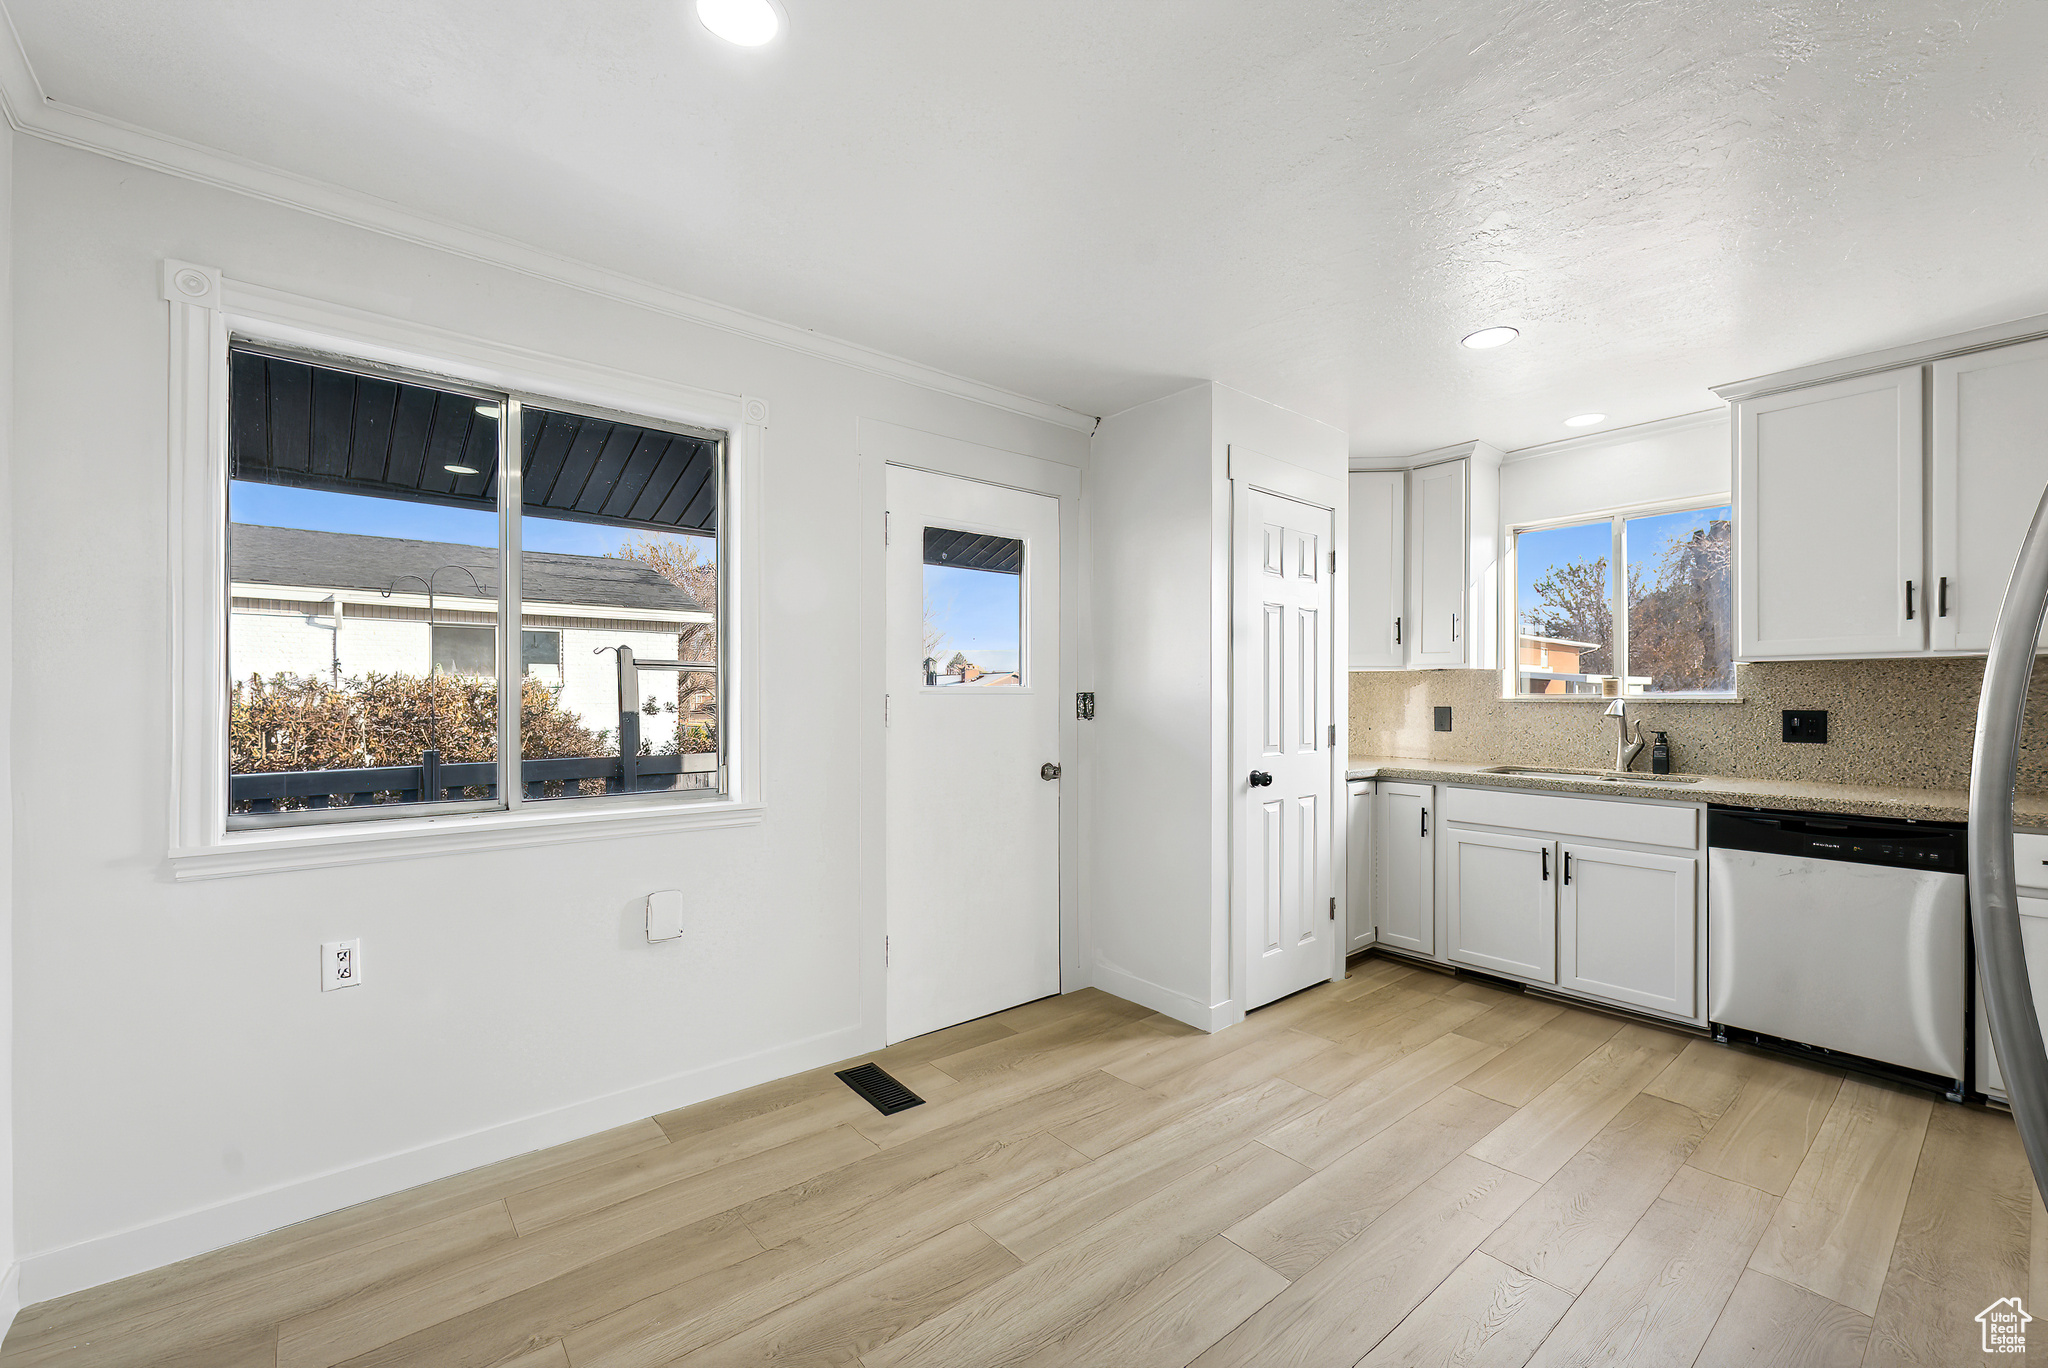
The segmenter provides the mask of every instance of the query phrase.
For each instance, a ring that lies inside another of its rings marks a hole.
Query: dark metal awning
[[[230,474],[235,479],[491,510],[497,506],[497,406],[470,395],[238,349],[232,353],[230,400]],[[717,525],[717,440],[529,406],[525,406],[521,454],[523,505],[528,514],[676,532],[714,533]]]
[[[924,564],[1014,574],[1022,573],[1023,542],[1018,539],[927,526],[924,530]]]

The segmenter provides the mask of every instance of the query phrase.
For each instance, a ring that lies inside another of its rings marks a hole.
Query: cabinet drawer
[[[2017,833],[2014,838],[2015,864],[2015,877],[2017,885],[2023,888],[2048,888],[2048,834]]]
[[[1696,850],[1699,845],[1699,810],[1693,807],[1656,805],[1508,790],[1449,787],[1441,798],[1445,820],[1582,837]]]

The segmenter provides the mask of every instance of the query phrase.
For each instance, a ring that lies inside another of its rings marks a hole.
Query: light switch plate
[[[360,938],[323,943],[321,947],[322,976],[321,987],[323,992],[360,985],[362,975]]]

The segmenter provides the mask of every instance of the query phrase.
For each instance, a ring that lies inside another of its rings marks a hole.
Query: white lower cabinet
[[[1431,785],[1379,782],[1373,800],[1374,882],[1372,892],[1373,915],[1380,944],[1428,956],[1436,955],[1433,835],[1435,788]]]
[[[2048,1024],[2048,897],[2023,895],[2018,899],[2024,948],[2033,985],[2036,1010],[2042,1021]],[[1976,1085],[1978,1089],[2002,1098],[2005,1094],[2005,1083],[1991,1038],[1980,977],[1978,984],[1976,1019]],[[2022,876],[2029,872],[2023,864]]]
[[[1695,1014],[1698,923],[1698,862],[1694,859],[1567,843],[1562,846],[1557,918],[1558,984],[1563,988],[1652,1011],[1690,1017]]]
[[[1453,962],[1520,978],[1552,983],[1557,981],[1556,891],[1557,887],[1557,843],[1547,839],[1450,828],[1445,828],[1449,943],[1446,956]]]
[[[1374,787],[1372,781],[1351,781],[1348,785],[1346,857],[1347,861],[1346,894],[1346,955],[1355,953],[1375,943],[1373,882],[1375,877],[1375,848],[1373,823]]]

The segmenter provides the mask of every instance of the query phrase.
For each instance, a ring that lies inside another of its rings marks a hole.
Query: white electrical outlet
[[[684,894],[678,890],[665,890],[652,893],[647,900],[647,938],[650,943],[676,939],[681,936],[684,910]]]
[[[355,986],[361,982],[362,972],[360,938],[349,940],[323,943],[321,947],[322,974],[321,989],[326,991]]]

